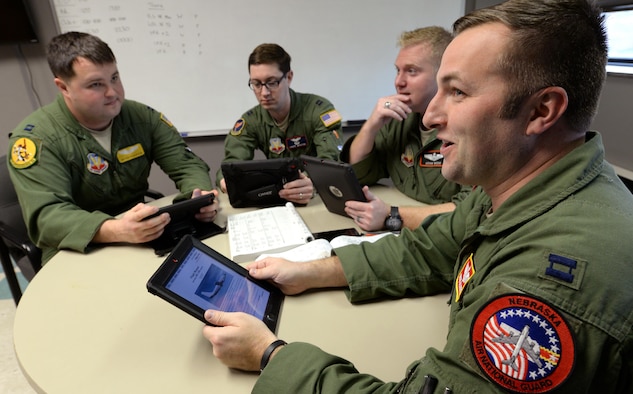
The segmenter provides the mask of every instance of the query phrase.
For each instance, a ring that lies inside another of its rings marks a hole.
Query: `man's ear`
[[[532,108],[526,131],[526,135],[539,134],[551,128],[555,123],[559,121],[565,112],[568,106],[568,96],[564,88],[556,86],[551,86],[540,90],[531,97],[530,101]]]
[[[68,93],[68,87],[66,83],[63,79],[56,77],[55,76],[54,81],[55,84],[62,93],[62,94],[67,95]]]
[[[293,71],[291,70],[290,69],[286,75],[287,81],[288,79],[288,83],[289,85],[292,81],[293,77]]]

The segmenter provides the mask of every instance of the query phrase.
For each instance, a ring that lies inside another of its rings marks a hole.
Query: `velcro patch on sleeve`
[[[233,129],[232,129],[230,133],[231,135],[236,136],[240,135],[245,125],[245,120],[242,118],[235,122]]]
[[[341,122],[342,118],[340,114],[337,110],[333,109],[321,115],[320,118],[325,127],[329,127],[339,122]]]
[[[533,296],[524,294],[506,294],[494,298],[487,302],[476,315],[472,324],[470,342],[473,355],[479,368],[489,380],[505,390],[517,393],[546,393],[556,389],[571,375],[575,361],[575,343],[570,326],[559,312],[545,301]]]
[[[37,162],[38,146],[33,140],[29,138],[24,137],[15,141],[12,147],[11,152],[10,162],[13,167],[20,169],[26,168],[31,166]]]

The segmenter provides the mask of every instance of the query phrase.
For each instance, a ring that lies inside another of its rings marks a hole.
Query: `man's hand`
[[[360,228],[366,231],[377,231],[382,230],[386,219],[390,213],[390,207],[384,202],[370,192],[368,186],[363,186],[363,192],[368,202],[352,201],[352,200],[345,202],[345,211],[355,222]]]
[[[399,94],[395,94],[393,95],[384,97],[379,99],[369,119],[367,119],[378,123],[383,126],[392,119],[395,119],[401,121],[407,118],[412,111],[409,105],[410,101],[411,101],[409,95]]]
[[[93,238],[92,242],[101,243],[113,243],[117,242],[138,243],[143,243],[148,242],[157,238],[163,233],[165,227],[171,220],[169,214],[165,213],[153,218],[146,220],[142,220],[148,216],[154,214],[158,211],[158,207],[148,205],[143,203],[139,203],[131,209],[118,218],[107,220],[103,223]]]
[[[374,109],[359,131],[350,145],[349,156],[349,164],[355,164],[366,158],[373,150],[375,139],[381,128],[386,124],[393,119],[401,121],[407,118],[412,111],[409,106],[410,100],[409,95],[399,94],[384,97],[379,99]]]
[[[268,257],[249,264],[245,267],[249,271],[249,275],[257,279],[270,281],[279,288],[287,295],[295,295],[314,288],[339,287],[343,287],[348,285],[339,259],[335,256],[322,259],[299,263],[290,261],[280,258]]]
[[[306,272],[304,272],[306,267],[298,263],[289,261],[281,258],[268,257],[249,264],[244,268],[249,269],[249,275],[254,278],[258,279],[271,281],[287,295],[295,295],[301,293],[309,288],[305,282],[309,279]]]
[[[248,314],[240,312],[225,312],[213,310],[206,310],[205,319],[214,326],[207,325],[203,329],[203,336],[212,343],[214,355],[223,363],[229,367],[247,371],[259,371],[261,360],[264,352],[269,345],[274,342],[277,338],[260,319]]]
[[[312,197],[314,189],[311,179],[304,174],[305,173],[300,172],[300,178],[290,182],[284,184],[283,189],[279,191],[279,196],[284,199],[294,203],[303,204],[307,204]]]
[[[212,222],[215,218],[219,210],[219,194],[216,190],[208,191],[203,191],[197,187],[193,192],[191,198],[198,197],[202,195],[213,194],[215,195],[214,201],[212,204],[202,207],[199,212],[195,216],[197,220],[204,222]]]

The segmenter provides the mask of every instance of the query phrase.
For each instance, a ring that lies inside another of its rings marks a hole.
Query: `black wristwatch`
[[[401,231],[403,224],[401,216],[399,215],[399,211],[397,206],[392,206],[390,215],[386,218],[385,223],[385,228],[390,231]]]

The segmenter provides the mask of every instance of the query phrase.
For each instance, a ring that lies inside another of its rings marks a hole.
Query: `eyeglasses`
[[[271,91],[276,89],[279,87],[280,83],[286,76],[285,72],[280,79],[275,80],[271,80],[264,83],[261,82],[256,80],[249,80],[248,83],[249,88],[254,91],[260,91],[264,85],[269,91]]]

